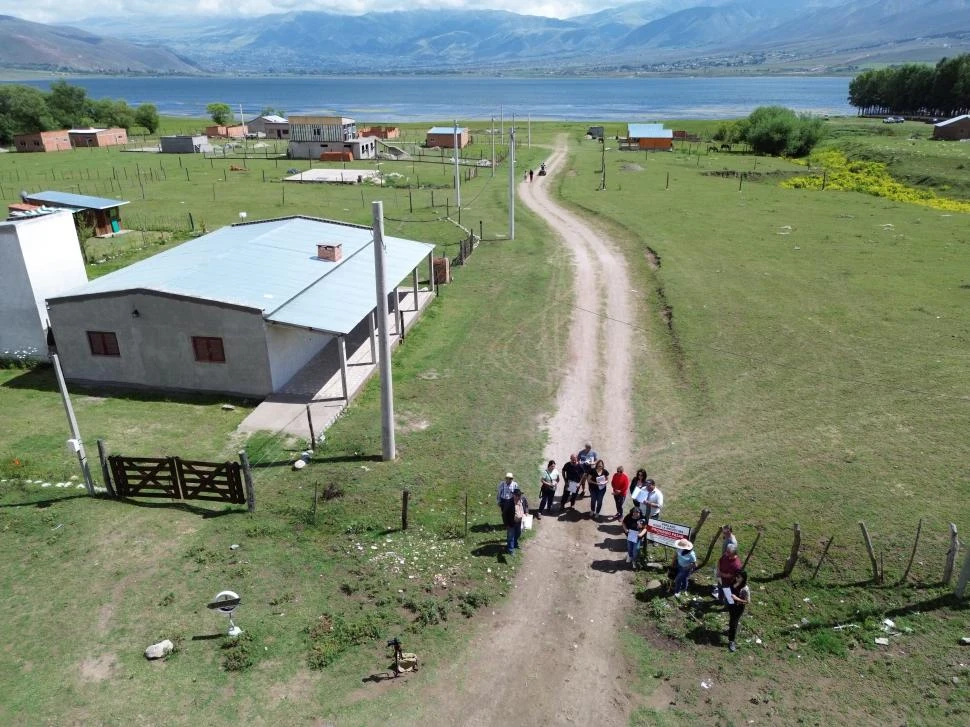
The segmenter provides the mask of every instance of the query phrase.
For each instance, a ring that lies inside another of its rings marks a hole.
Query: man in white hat
[[[689,578],[695,569],[696,571],[697,559],[696,554],[693,549],[693,545],[688,539],[679,539],[673,544],[677,551],[677,564],[678,568],[674,583],[674,596],[678,597],[683,593],[687,591]]]
[[[514,490],[518,489],[518,485],[514,480],[513,473],[507,472],[504,479],[499,482],[497,496],[497,504],[501,510],[512,501]]]

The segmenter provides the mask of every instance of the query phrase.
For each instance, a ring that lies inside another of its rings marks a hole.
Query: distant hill
[[[126,39],[128,52],[167,54],[168,63],[155,59],[140,66],[127,59],[125,67],[179,70],[180,63],[214,72],[349,74],[353,73],[571,73],[731,70],[846,71],[862,64],[928,60],[970,51],[970,0],[643,0],[629,4],[563,20],[491,10],[418,10],[345,15],[328,12],[290,12],[253,18],[120,16],[88,19],[77,24]],[[100,39],[96,49],[88,39],[87,69],[121,66],[116,59],[105,60],[108,41]],[[39,44],[60,55],[63,66],[79,67],[63,43]],[[48,32],[83,34],[67,28],[46,26]],[[172,52],[157,47],[163,42]]]
[[[183,73],[199,73],[199,68],[190,61],[181,58],[169,49],[158,46],[139,45],[113,38],[102,37],[73,27],[35,23],[0,14],[0,66],[11,68],[100,72]]]

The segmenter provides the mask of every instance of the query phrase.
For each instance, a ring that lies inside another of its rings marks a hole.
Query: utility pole
[[[495,165],[496,161],[495,154],[494,126],[494,114],[491,118],[490,130],[491,144],[491,176],[494,177],[495,171]]]
[[[605,144],[605,138],[600,140],[601,142],[601,184],[599,190],[603,192],[606,188],[606,176],[605,153],[606,149]]]
[[[510,130],[510,145],[508,158],[509,168],[509,239],[514,241],[515,233],[515,224],[514,220],[515,208],[515,185],[516,181],[515,158],[515,144],[514,137],[515,131],[513,126]]]
[[[72,439],[68,442],[72,450],[76,452],[84,480],[85,486],[89,495],[95,495],[94,486],[89,467],[85,450],[67,388],[59,360],[58,355],[52,353],[51,358],[55,371],[56,376],[72,435]]]
[[[528,117],[528,130],[527,134],[528,148],[531,149],[531,112],[529,112]]]
[[[500,122],[501,126],[500,130],[500,134],[504,139],[504,106],[500,104]]]
[[[373,238],[375,269],[378,325],[380,353],[379,357],[381,390],[382,454],[383,461],[390,461],[396,459],[396,451],[393,406],[393,389],[391,363],[390,338],[387,321],[388,313],[385,266],[385,252],[383,218],[383,206],[381,201],[374,201],[372,205],[373,223]]]
[[[454,124],[454,135],[453,139],[455,158],[455,189],[456,205],[460,211],[461,205],[460,180],[459,153],[460,155],[458,122],[455,119]]]

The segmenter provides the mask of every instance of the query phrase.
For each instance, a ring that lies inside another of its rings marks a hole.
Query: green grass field
[[[764,532],[751,564],[754,598],[735,657],[711,645],[727,621],[698,601],[679,604],[637,587],[627,643],[646,693],[654,691],[675,704],[636,712],[636,724],[963,723],[967,718],[966,611],[940,584],[949,521],[967,531],[968,317],[967,218],[857,194],[783,189],[777,182],[805,169],[785,161],[686,146],[669,155],[606,150],[606,191],[599,191],[601,146],[579,139],[584,127],[534,123],[532,150],[518,150],[523,167],[536,166],[555,133],[570,133],[575,155],[557,180],[562,199],[596,219],[627,249],[640,306],[634,325],[641,331],[636,388],[639,458],[666,492],[668,518],[693,525],[702,506],[713,512],[700,539],[702,555],[718,523],[733,522],[745,553],[759,527]],[[311,467],[297,474],[287,465],[304,444],[269,434],[246,443],[256,471],[257,513],[135,505],[83,497],[83,490],[40,485],[68,481],[77,468],[67,451],[65,417],[49,371],[0,370],[0,536],[4,619],[0,681],[24,686],[0,696],[0,721],[6,724],[152,724],[164,703],[166,724],[237,722],[373,724],[392,718],[407,724],[406,692],[363,693],[360,678],[386,667],[384,640],[397,633],[433,663],[461,644],[466,616],[505,594],[514,571],[495,563],[502,533],[494,529],[494,483],[503,471],[530,472],[543,445],[534,422],[553,405],[557,374],[533,355],[537,346],[558,351],[568,316],[568,261],[541,224],[521,213],[515,242],[505,241],[506,168],[484,169],[463,188],[463,225],[483,228],[485,240],[395,355],[399,459],[381,463],[378,388],[372,384],[332,429]],[[368,223],[371,199],[384,198],[388,233],[434,242],[448,252],[464,232],[442,219],[452,171],[439,163],[381,165],[413,178],[412,203],[405,189],[280,184],[285,167],[307,168],[308,162],[246,160],[247,173],[228,173],[226,162],[101,151],[0,157],[0,178],[9,202],[14,189],[54,188],[131,199],[122,220],[188,217],[210,230],[239,218],[307,214]],[[244,443],[232,433],[250,405],[239,402],[123,398],[79,392],[74,400],[85,441],[104,438],[114,453],[232,458]],[[92,276],[177,243],[190,233],[155,225],[88,250],[110,260],[90,267]],[[203,604],[224,587],[244,594],[238,621],[251,637],[229,653],[204,637],[226,628]],[[853,131],[831,139],[871,149],[907,141],[884,136],[877,121],[838,120]],[[885,570],[884,586],[868,586],[869,566],[857,522],[866,521]],[[794,522],[802,527],[803,549],[791,580],[772,580],[787,556]],[[956,185],[963,144],[932,144]],[[167,636],[180,646],[164,663],[146,663],[143,648]],[[921,517],[924,530],[907,585],[898,585]],[[411,489],[411,530],[396,531],[404,487]],[[874,645],[886,617],[897,623],[889,648]],[[836,538],[816,581],[809,579],[826,540]],[[463,538],[465,493],[469,498],[469,534]],[[719,685],[713,696],[698,684],[705,678]]]

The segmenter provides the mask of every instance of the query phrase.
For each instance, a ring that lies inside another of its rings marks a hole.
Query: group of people
[[[586,518],[601,519],[604,499],[608,486],[614,499],[615,514],[606,519],[620,521],[627,545],[626,563],[635,569],[641,547],[646,540],[649,519],[659,519],[664,505],[663,494],[644,469],[638,469],[632,482],[621,465],[611,474],[590,443],[586,442],[578,452],[570,455],[568,462],[559,470],[555,461],[550,459],[539,475],[539,501],[534,517],[541,520],[543,514],[553,515],[557,492],[562,485],[557,511],[562,514],[569,508],[575,509],[577,500],[590,496]],[[738,625],[750,596],[746,573],[737,552],[737,540],[730,525],[722,527],[722,553],[715,570],[714,598],[725,603],[729,614],[729,650],[735,651]],[[510,471],[498,485],[497,501],[507,533],[506,552],[512,556],[518,548],[523,526],[530,514],[528,499]],[[697,557],[691,542],[681,538],[673,544],[677,552],[673,585],[674,598],[687,592],[690,578],[697,568]],[[631,506],[624,516],[624,507],[628,497],[632,498]]]

